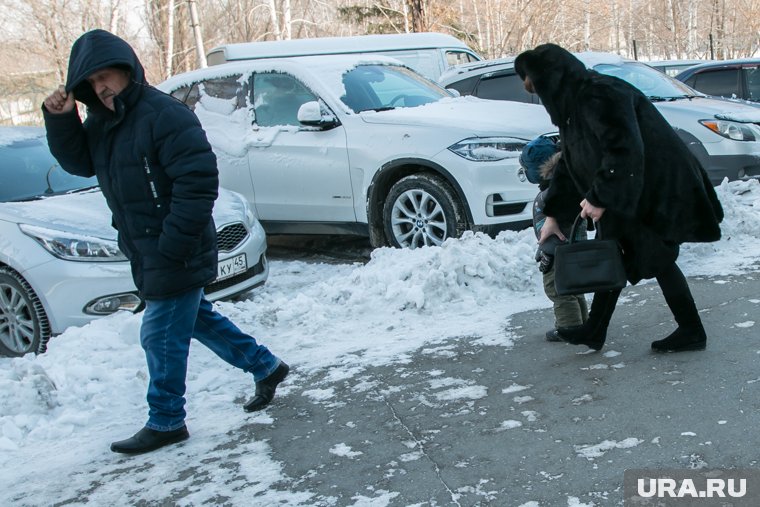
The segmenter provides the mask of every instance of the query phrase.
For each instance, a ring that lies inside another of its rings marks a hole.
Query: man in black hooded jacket
[[[217,270],[216,232],[211,212],[218,193],[218,175],[215,156],[196,117],[185,105],[148,85],[143,68],[131,47],[121,38],[100,29],[84,33],[72,46],[66,82],[44,100],[43,111],[50,150],[67,172],[86,177],[96,175],[118,231],[118,245],[130,261],[133,279],[146,303],[140,334],[141,344],[145,351],[150,377],[148,389],[149,418],[143,429],[130,438],[110,445],[113,452],[128,453],[147,452],[190,437],[185,424],[185,380],[190,341],[193,336],[224,360],[252,374],[256,383],[256,395],[243,407],[247,411],[261,410],[270,403],[278,386],[290,371],[287,365],[213,309],[203,294],[203,287],[215,279]],[[88,109],[86,121],[81,122],[74,100],[84,103]]]
[[[703,168],[667,122],[646,96],[627,82],[586,69],[585,65],[566,50],[554,44],[544,44],[517,56],[514,69],[523,80],[527,91],[538,94],[553,123],[559,127],[564,163],[557,169],[547,192],[544,212],[549,218],[571,205],[581,193],[581,215],[601,222],[607,239],[615,239],[621,244],[628,281],[634,284],[645,278],[656,278],[678,325],[677,329],[667,337],[651,344],[654,351],[676,351],[705,349],[706,334],[686,280],[676,263],[681,242],[713,242],[719,239],[723,210]],[[559,330],[568,342],[600,350],[605,342],[607,330],[620,290],[595,293],[588,320],[584,325]],[[542,230],[541,242],[554,234],[564,239],[554,219],[548,218]]]

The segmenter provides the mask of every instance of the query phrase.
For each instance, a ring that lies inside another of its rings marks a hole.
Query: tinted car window
[[[177,89],[171,92],[171,97],[172,95],[175,99],[176,98],[182,102],[185,102],[188,92],[191,88],[189,86],[185,86]]]
[[[16,142],[7,146],[0,147],[0,202],[25,200],[65,193],[86,188],[97,186],[96,177],[86,178],[72,175],[63,170],[51,154],[43,138],[35,138]]]
[[[447,88],[456,90],[462,95],[472,95],[475,87],[481,77],[475,76],[460,81],[449,84]]]
[[[702,72],[696,75],[694,81],[694,88],[708,95],[728,97],[740,97],[739,86],[739,69],[724,69],[726,70],[708,71]]]
[[[213,79],[209,79],[202,82],[203,88],[203,93],[208,96],[225,100],[235,100],[235,107],[239,109],[246,107],[245,96],[247,92],[244,85],[240,82],[241,76],[239,73],[238,75],[229,76],[224,78]]]
[[[752,68],[745,68],[746,79],[747,87],[747,99],[754,101],[760,101],[760,67],[756,67]]]
[[[506,100],[530,103],[535,103],[534,96],[526,91],[522,81],[517,74],[509,73],[483,78],[478,85],[474,95],[483,99]]]
[[[186,105],[192,110],[194,110],[196,104],[200,98],[200,92],[198,83],[195,83],[190,89],[185,100]]]
[[[263,127],[285,125],[301,126],[296,116],[299,109],[304,103],[318,100],[316,96],[294,77],[288,74],[272,72],[255,74],[253,84],[253,95],[252,99],[256,124]]]

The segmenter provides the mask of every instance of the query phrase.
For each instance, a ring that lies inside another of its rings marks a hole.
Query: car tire
[[[50,329],[48,321],[41,303],[28,282],[16,272],[8,268],[0,268],[0,355],[19,357],[29,353],[41,353],[45,351],[50,334]]]
[[[437,246],[450,237],[459,237],[468,226],[462,203],[449,183],[440,176],[427,173],[419,173],[402,178],[392,186],[383,206],[383,221],[386,237],[391,246],[406,248],[415,248],[423,246]]]

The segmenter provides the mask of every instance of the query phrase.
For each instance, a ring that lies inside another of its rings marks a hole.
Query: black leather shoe
[[[260,411],[270,404],[273,398],[277,387],[287,376],[290,370],[289,366],[285,362],[280,362],[280,365],[268,376],[262,380],[256,383],[255,396],[244,405],[244,411],[249,412]]]
[[[164,446],[180,442],[189,438],[189,433],[185,425],[180,428],[170,431],[158,431],[147,428],[143,428],[130,438],[120,441],[112,443],[110,448],[112,452],[128,454],[137,454],[149,452],[160,448]]]
[[[550,342],[561,342],[565,341],[565,340],[560,333],[558,329],[553,329],[551,330],[546,332],[546,340]]]

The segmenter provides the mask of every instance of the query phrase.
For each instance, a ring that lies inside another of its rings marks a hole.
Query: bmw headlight
[[[18,224],[21,231],[35,240],[54,256],[68,261],[101,262],[108,262],[127,261],[126,257],[119,249],[116,241],[89,236],[82,235],[25,224]]]
[[[724,120],[700,120],[701,124],[722,137],[738,141],[756,141],[758,138],[753,128],[749,125],[737,122]]]
[[[471,138],[465,139],[447,148],[454,153],[468,160],[475,161],[496,161],[508,158],[517,158],[528,141],[520,139],[508,137],[492,137],[488,138]]]

